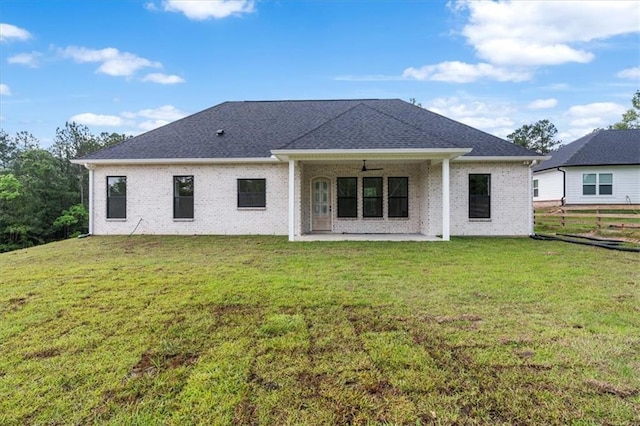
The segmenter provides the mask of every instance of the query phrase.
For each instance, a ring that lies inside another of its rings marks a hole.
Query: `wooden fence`
[[[541,209],[536,209],[534,212],[535,225],[554,225],[563,227],[576,226],[593,227],[597,229],[607,228],[628,229],[635,229],[640,230],[640,205],[581,205],[563,206]]]

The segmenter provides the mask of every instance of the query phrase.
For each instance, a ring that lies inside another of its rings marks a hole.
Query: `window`
[[[190,219],[194,218],[194,176],[174,176],[174,219]]]
[[[238,193],[237,204],[239,208],[262,208],[266,207],[266,179],[237,179]]]
[[[590,174],[583,174],[583,195],[613,195],[613,177],[611,173],[602,173],[598,174],[592,173]]]
[[[469,174],[469,218],[490,218],[490,188],[491,174]]]
[[[388,177],[388,217],[408,217],[408,177]]]
[[[597,175],[595,174],[583,174],[583,195],[596,195],[596,185]]]
[[[599,183],[598,188],[599,195],[612,195],[612,190],[613,186],[612,175],[611,173],[602,173],[598,175],[599,179]]]
[[[539,195],[539,183],[538,179],[534,179],[536,180],[533,180],[533,195],[534,197],[538,197]]]
[[[107,219],[126,219],[126,176],[107,176]]]
[[[382,204],[382,177],[365,177],[363,180],[363,217],[383,217]]]
[[[338,217],[357,217],[357,178],[353,177],[348,177],[346,178],[337,178],[337,181]]]

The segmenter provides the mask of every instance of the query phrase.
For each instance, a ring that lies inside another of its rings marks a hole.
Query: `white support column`
[[[289,169],[288,192],[288,236],[289,241],[294,241],[295,235],[295,169],[295,164],[296,164],[294,160],[289,160]]]
[[[85,165],[89,170],[89,186],[88,190],[89,194],[88,193],[89,201],[89,218],[88,233],[93,235],[94,223],[94,172],[93,167]]]
[[[442,241],[450,241],[450,197],[449,166],[449,158],[444,158],[442,164]]]

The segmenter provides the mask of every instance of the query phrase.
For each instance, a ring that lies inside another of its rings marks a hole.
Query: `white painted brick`
[[[228,165],[124,166],[97,167],[94,173],[94,234],[130,234],[141,219],[136,234],[179,234],[184,235],[207,234],[263,234],[286,235],[288,227],[287,205],[288,189],[288,164],[272,165]],[[173,219],[173,175],[194,175],[194,221],[177,221]],[[106,176],[127,176],[127,220],[106,220]],[[237,178],[266,178],[266,209],[237,209]]]
[[[255,234],[288,235],[288,163],[277,164],[117,166],[97,166],[94,172],[94,234],[130,234],[138,224],[136,234],[228,234],[232,235]],[[323,175],[331,180],[333,233],[422,233],[428,235],[441,235],[442,200],[441,191],[441,165],[427,163],[395,164],[370,162],[371,169],[380,166],[385,170],[362,173],[358,163],[335,164],[297,163],[296,170],[295,231],[297,235],[311,231],[311,180]],[[453,161],[450,168],[451,235],[528,235],[529,229],[530,202],[528,167],[520,162],[469,163]],[[468,173],[490,173],[492,177],[491,220],[487,222],[475,222],[468,219]],[[177,221],[173,219],[173,178],[177,175],[194,175],[194,221]],[[106,220],[106,176],[127,176],[127,220]],[[387,218],[387,177],[409,177],[409,218]],[[237,182],[238,178],[266,178],[266,209],[237,209]],[[383,218],[362,218],[362,176],[383,176]],[[337,177],[358,177],[358,219],[337,218]]]

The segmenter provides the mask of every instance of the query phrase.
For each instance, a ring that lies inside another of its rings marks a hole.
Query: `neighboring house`
[[[552,158],[533,168],[534,206],[547,206],[569,204],[640,204],[640,128],[631,130],[600,130],[587,135],[561,147],[551,154]]]
[[[226,102],[74,161],[90,169],[90,233],[95,234],[201,234],[261,234],[288,235],[290,240],[308,233],[363,234],[420,234],[448,239],[450,235],[527,235],[532,233],[531,166],[545,157],[488,134],[400,100],[347,100]]]

